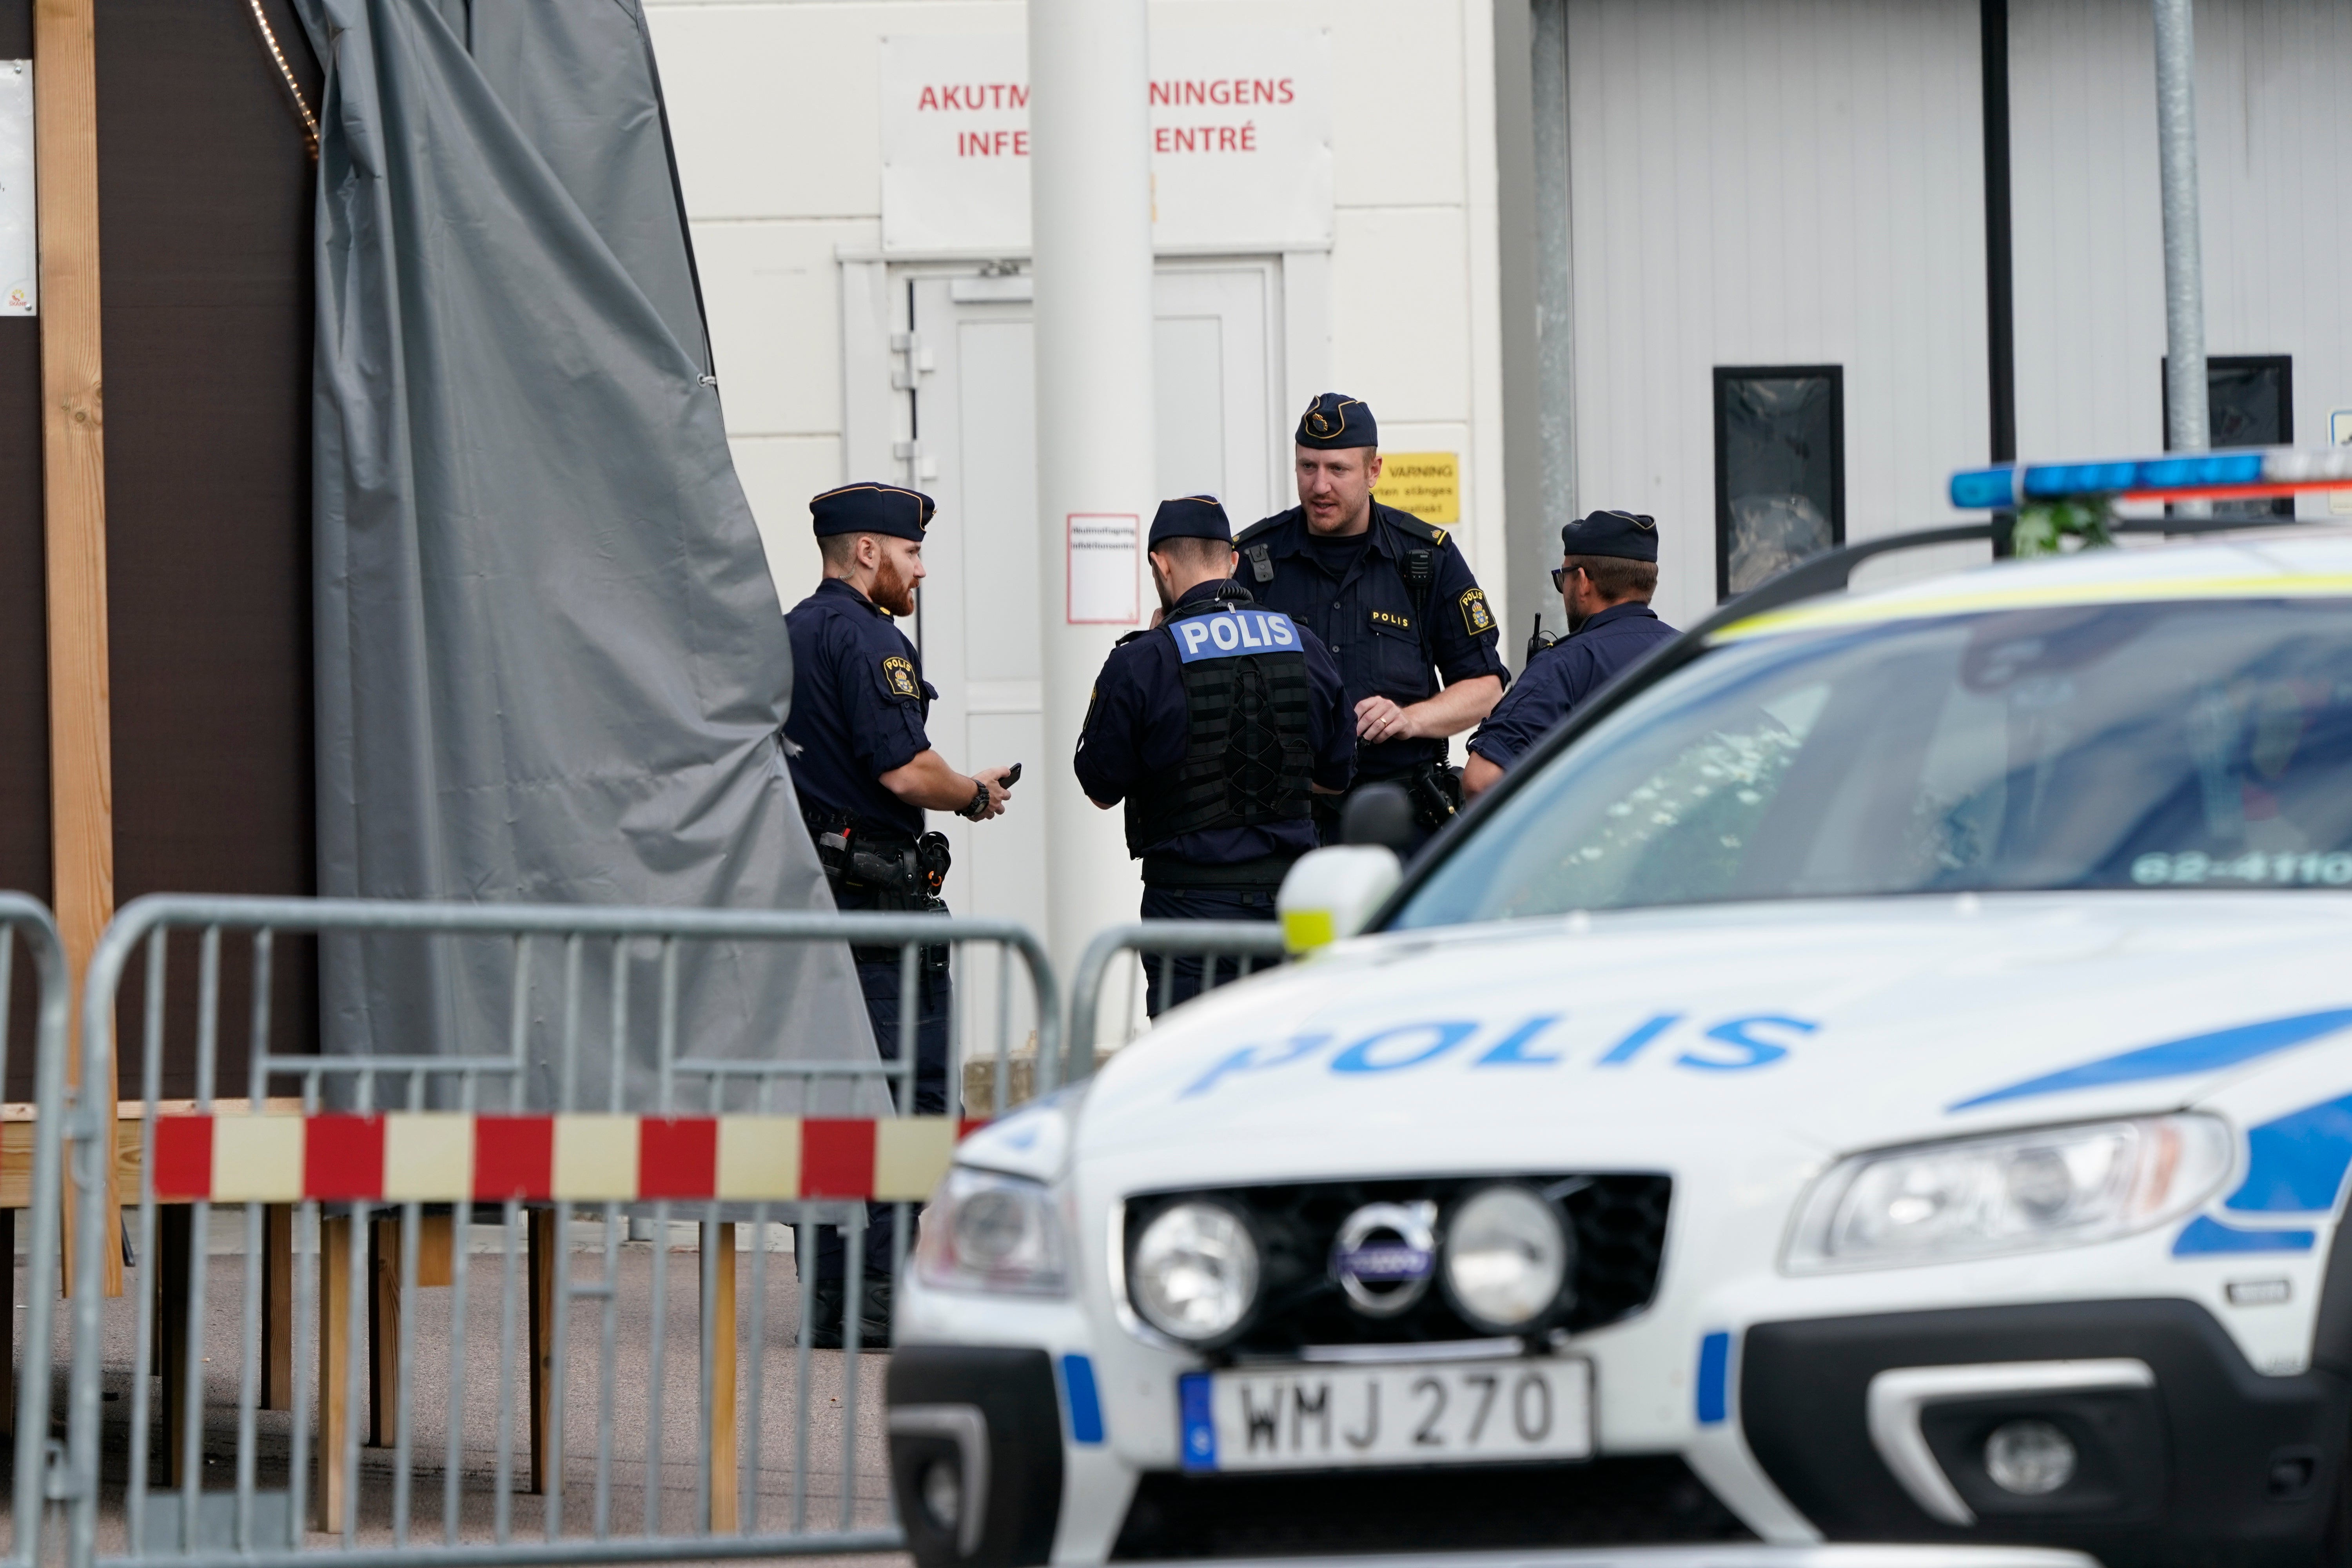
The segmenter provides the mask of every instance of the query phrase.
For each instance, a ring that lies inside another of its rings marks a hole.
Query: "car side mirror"
[[[1313,850],[1293,864],[1277,894],[1277,911],[1286,947],[1293,957],[1303,957],[1359,932],[1401,880],[1402,869],[1398,856],[1385,846],[1352,844]]]
[[[1362,785],[1350,795],[1342,813],[1341,842],[1348,847],[1382,846],[1402,858],[1414,847],[1416,835],[1415,810],[1411,797],[1402,785],[1383,782]]]

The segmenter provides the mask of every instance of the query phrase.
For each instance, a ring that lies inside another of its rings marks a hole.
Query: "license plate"
[[[1546,1458],[1582,1459],[1591,1455],[1592,1405],[1591,1363],[1578,1358],[1434,1364],[1295,1366],[1183,1374],[1180,1381],[1182,1461],[1188,1471],[1220,1471],[1491,1462]]]

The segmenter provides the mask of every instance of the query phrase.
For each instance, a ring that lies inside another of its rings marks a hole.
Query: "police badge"
[[[1459,595],[1458,601],[1467,633],[1475,637],[1495,628],[1496,625],[1482,589],[1472,587]]]
[[[881,661],[888,690],[892,696],[903,699],[913,699],[919,696],[919,691],[911,662],[902,656],[888,656]]]

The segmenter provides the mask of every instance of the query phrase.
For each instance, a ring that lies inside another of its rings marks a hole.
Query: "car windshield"
[[[2103,605],[2032,609],[1761,637],[1720,647],[1630,702],[1548,763],[1466,837],[1412,892],[1389,929],[1407,929],[1609,909],[1738,900],[1980,890],[2151,888],[2300,889],[2352,887],[2352,603],[2295,600]]]

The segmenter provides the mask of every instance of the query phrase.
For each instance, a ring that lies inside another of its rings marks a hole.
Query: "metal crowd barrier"
[[[33,959],[37,1002],[32,1031],[35,1067],[31,1160],[25,1205],[30,1218],[21,1329],[26,1371],[15,1392],[15,1472],[11,1563],[28,1568],[37,1558],[45,1494],[52,1479],[49,1437],[51,1382],[46,1371],[58,1298],[63,1135],[69,996],[66,956],[54,919],[42,903],[21,893],[0,891],[0,1083],[6,1083],[16,947],[21,942]],[[0,1363],[9,1358],[8,1347],[0,1343]]]
[[[1074,1079],[1092,1071],[1094,1047],[1102,1042],[1100,1031],[1102,998],[1114,978],[1132,980],[1136,969],[1117,962],[1129,953],[1142,961],[1142,977],[1155,997],[1167,997],[1179,988],[1180,966],[1187,959],[1200,963],[1199,991],[1205,992],[1284,961],[1286,950],[1279,925],[1274,922],[1150,921],[1106,929],[1091,942],[1081,959],[1072,987],[1069,1077]],[[1231,972],[1220,979],[1221,959],[1233,959]],[[1125,1016],[1131,1021],[1135,999],[1128,997]],[[1126,1044],[1124,1024],[1117,1044]]]
[[[695,1560],[903,1549],[886,1493],[856,1495],[860,1442],[880,1438],[858,1371],[867,1201],[892,1203],[893,1263],[906,1260],[913,1205],[929,1195],[964,1126],[954,1117],[774,1115],[779,1089],[892,1079],[910,1093],[921,949],[951,945],[960,996],[977,950],[997,950],[994,1051],[1001,1083],[1011,1051],[1014,958],[1024,971],[1046,1088],[1060,1053],[1054,979],[1035,939],[1012,922],[928,916],[170,897],[141,899],[121,911],[91,958],[81,1019],[81,1083],[110,1082],[119,989],[142,952],[142,1046],[133,1253],[140,1273],[128,1384],[102,1363],[101,1251],[76,1249],[68,1446],[47,1495],[67,1501],[71,1568],[169,1557],[185,1568],[283,1563],[306,1551],[352,1568],[406,1564]],[[457,940],[500,958],[511,1006],[503,1041],[462,1042],[466,1055],[321,1057],[271,1049],[272,944],[294,933],[340,942]],[[839,943],[898,947],[903,1019],[898,1062],[699,1056],[679,1035],[680,951],[696,943]],[[842,1353],[813,1354],[811,1293],[799,1291],[794,1351],[770,1368],[769,1226],[789,1226],[797,1262],[814,1258],[820,1224],[842,1228],[845,1275]],[[49,1358],[40,1268],[56,1209],[58,1118],[45,1114],[17,1461],[18,1561],[30,1564]],[[194,1098],[163,1100],[167,984],[194,946]],[[249,949],[247,1095],[220,1093],[226,938]],[[85,1109],[71,1131],[80,1235],[101,1235],[109,1217],[97,1119]],[[699,1324],[691,1443],[667,1421],[667,1355],[673,1313]],[[107,1411],[128,1415],[120,1541],[100,1516]],[[737,1404],[734,1225],[753,1225],[743,1419]],[[658,1088],[653,1104],[622,1103],[628,1035],[650,1012]],[[671,1215],[699,1223],[699,1303],[672,1304]],[[583,1084],[583,1016],[610,1018],[610,1086]],[[519,1096],[533,1068],[562,1082],[553,1111],[526,1110]],[[624,1215],[652,1215],[647,1260],[623,1252]],[[150,1373],[160,1370],[166,1438],[150,1454]],[[957,1094],[969,1025],[951,1013],[949,1092]],[[55,1095],[63,1050],[43,1053],[44,1091]],[[820,1438],[839,1445],[830,1477],[812,1453]],[[583,997],[583,972],[610,975],[603,996]],[[299,1099],[269,1099],[278,1081],[299,1083]],[[615,1474],[642,1458],[641,1488]],[[242,1218],[215,1234],[216,1205]],[[764,1468],[781,1429],[785,1462]],[[316,1386],[299,1363],[315,1344]]]

